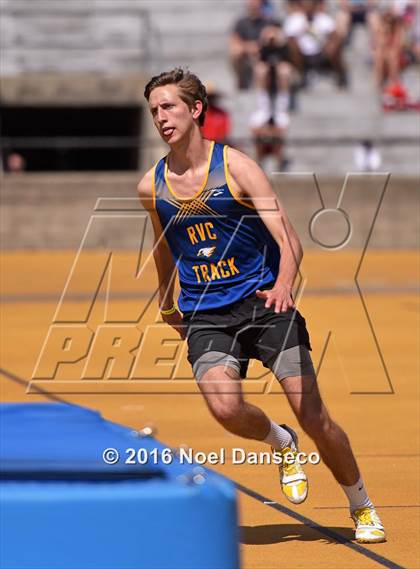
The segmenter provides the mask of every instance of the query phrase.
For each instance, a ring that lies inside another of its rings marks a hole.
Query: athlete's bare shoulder
[[[137,189],[140,199],[143,197],[148,197],[150,198],[153,194],[153,182],[154,172],[155,168],[154,167],[149,170],[144,175],[141,179],[138,184]]]
[[[272,194],[272,190],[269,182],[265,174],[258,164],[251,158],[239,150],[229,147],[226,156],[227,164],[231,182],[236,192],[243,196],[246,195],[253,198],[261,192]]]
[[[247,155],[239,150],[232,147],[228,147],[226,155],[228,163],[229,168],[231,171],[236,170],[240,170],[244,167],[258,167],[257,163]]]
[[[144,175],[140,181],[137,186],[137,191],[141,202],[145,209],[150,210],[154,209],[155,196],[154,195],[154,183],[155,167],[153,167]]]

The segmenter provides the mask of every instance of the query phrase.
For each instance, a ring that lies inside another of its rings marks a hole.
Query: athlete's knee
[[[244,409],[244,405],[243,401],[237,400],[228,400],[220,399],[212,404],[211,409],[212,413],[218,422],[227,428],[234,428],[242,423],[242,417]]]

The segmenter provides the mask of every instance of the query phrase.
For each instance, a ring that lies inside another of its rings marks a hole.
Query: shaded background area
[[[141,130],[141,108],[127,106],[123,107],[95,106],[78,107],[62,106],[37,106],[33,107],[4,105],[0,110],[2,118],[2,135],[13,143],[13,151],[25,157],[27,171],[70,171],[137,170],[139,155],[137,146]],[[91,142],[93,136],[98,140],[98,146]]]

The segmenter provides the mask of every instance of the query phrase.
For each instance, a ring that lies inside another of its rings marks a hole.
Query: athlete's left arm
[[[281,249],[281,259],[278,276],[274,288],[270,290],[257,291],[258,296],[266,299],[266,307],[274,306],[275,312],[284,312],[295,306],[292,296],[292,289],[303,255],[302,247],[298,236],[289,219],[283,206],[273,190],[267,177],[260,167],[249,157],[235,149],[229,148],[228,153],[228,159],[229,181],[232,191],[242,198],[249,198],[271,234]]]

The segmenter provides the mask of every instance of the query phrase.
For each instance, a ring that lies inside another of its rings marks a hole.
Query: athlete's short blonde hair
[[[151,93],[155,88],[170,84],[176,84],[179,88],[181,98],[191,109],[197,100],[201,101],[203,108],[198,120],[200,126],[203,126],[208,104],[206,88],[197,76],[189,71],[181,68],[174,68],[172,71],[165,72],[151,78],[145,88],[144,93],[145,98],[149,100]]]

